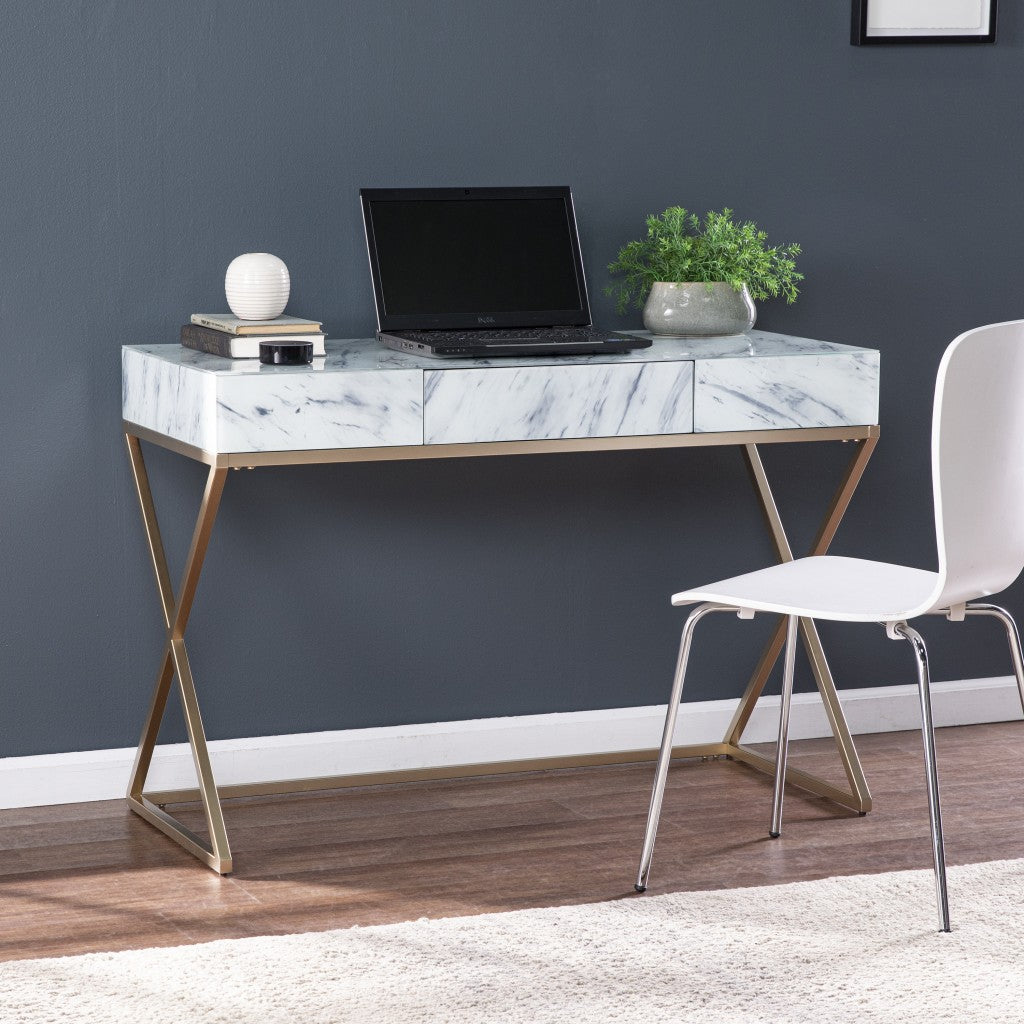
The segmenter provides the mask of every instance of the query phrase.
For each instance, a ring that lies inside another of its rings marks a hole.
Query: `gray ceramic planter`
[[[652,287],[643,311],[643,322],[647,330],[656,335],[676,337],[712,337],[742,334],[752,328],[756,319],[756,309],[745,285],[741,291],[736,291],[726,282],[656,282]]]

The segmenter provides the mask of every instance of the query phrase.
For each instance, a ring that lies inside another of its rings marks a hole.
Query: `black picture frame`
[[[953,35],[942,33],[928,33],[923,25],[921,34],[893,35],[868,35],[869,6],[876,0],[852,0],[851,44],[856,45],[944,44],[990,44],[996,41],[997,0],[978,0],[980,6],[988,5],[989,11],[988,34]]]

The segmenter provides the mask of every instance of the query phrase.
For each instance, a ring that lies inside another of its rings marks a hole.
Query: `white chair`
[[[770,836],[780,835],[797,630],[799,618],[880,623],[890,638],[909,640],[917,659],[928,799],[940,929],[949,932],[949,915],[931,707],[927,650],[921,637],[907,622],[921,615],[942,614],[952,622],[979,615],[997,617],[1005,626],[1021,701],[1024,708],[1024,659],[1016,626],[1009,612],[988,603],[970,603],[1005,590],[1024,569],[1024,320],[980,327],[962,334],[948,346],[938,369],[933,409],[932,450],[933,493],[938,553],[937,573],[880,562],[827,555],[801,558],[672,596],[676,606],[700,603],[690,614],[683,629],[675,677],[670,696],[636,886],[637,892],[646,890],[689,651],[696,623],[713,611],[734,611],[743,619],[764,612],[786,615],[788,620]]]

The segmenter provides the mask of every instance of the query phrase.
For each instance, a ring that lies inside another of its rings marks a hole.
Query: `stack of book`
[[[324,338],[321,323],[291,316],[280,316],[274,319],[262,321],[243,320],[230,314],[208,314],[196,313],[191,316],[191,322],[181,327],[181,344],[186,347],[219,356],[231,358],[258,358],[260,341],[313,341],[313,356],[325,355]]]

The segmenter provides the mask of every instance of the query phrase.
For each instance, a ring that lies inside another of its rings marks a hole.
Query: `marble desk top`
[[[756,331],[740,336],[711,339],[654,338],[652,348],[610,355],[481,359],[434,359],[382,348],[374,339],[327,340],[327,354],[302,367],[266,367],[255,360],[231,360],[172,345],[133,345],[122,348],[124,419],[208,452],[224,453],[748,430],[875,424],[878,417],[879,352],[872,349]]]
[[[801,355],[823,355],[877,352],[871,349],[754,330],[742,335],[704,339],[658,338],[644,331],[625,332],[653,340],[650,348],[615,354],[572,356],[530,356],[490,358],[432,358],[386,349],[373,338],[326,340],[326,356],[317,358],[311,366],[268,367],[255,359],[228,359],[196,351],[177,344],[134,345],[126,347],[172,364],[221,375],[260,374],[277,375],[295,373],[408,369],[432,370],[443,369],[471,369],[492,366],[554,366],[601,363],[687,361],[717,359],[743,359]]]

